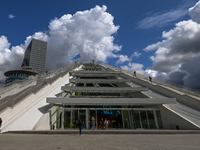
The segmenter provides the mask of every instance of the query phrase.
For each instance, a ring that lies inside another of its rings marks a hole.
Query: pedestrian
[[[149,81],[152,82],[152,77],[149,76]]]
[[[80,133],[80,135],[81,135],[83,123],[82,122],[80,118],[78,124],[78,125]]]
[[[105,126],[106,131],[108,128],[108,121],[106,117],[104,122]]]
[[[134,71],[134,75],[136,78],[136,71]]]
[[[92,115],[91,121],[92,125],[92,130],[95,130],[95,119]]]
[[[0,117],[0,132],[1,134],[1,129],[2,123],[2,119]]]
[[[100,122],[101,126],[101,130],[105,129],[104,128],[104,121],[102,117]]]

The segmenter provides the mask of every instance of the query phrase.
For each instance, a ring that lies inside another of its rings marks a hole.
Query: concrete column
[[[121,110],[122,120],[123,126],[123,130],[125,128],[124,123],[123,110]]]
[[[141,128],[143,128],[142,125],[141,117],[140,113],[140,109],[139,111],[139,115]]]
[[[156,112],[157,111],[153,110],[154,117],[157,130],[158,128],[159,130],[158,122],[156,114]]]
[[[126,110],[128,111],[129,121],[129,127],[131,130],[132,124],[131,123],[130,110]]]
[[[130,125],[130,129],[134,129],[134,125],[133,116],[133,110],[131,109],[132,110],[128,110],[129,116]]]
[[[69,111],[71,112],[70,117],[70,127],[72,130],[72,118],[73,110]]]
[[[50,125],[50,130],[52,130],[52,123],[53,125],[52,120],[52,115],[51,117],[52,113],[51,115],[51,110],[47,111],[49,112],[49,119],[50,123],[49,121]]]
[[[97,110],[95,110],[96,116],[96,129],[98,129],[98,125],[97,116]]]
[[[61,120],[62,118],[61,123],[61,127],[63,131],[64,129],[64,108],[62,108],[62,115]]]
[[[131,116],[132,126],[133,128],[131,129],[135,129],[134,121],[135,121],[133,117],[134,114],[132,108],[131,111]]]
[[[89,129],[90,121],[89,119],[90,115],[90,111],[87,107],[86,112],[86,129]]]
[[[146,115],[147,119],[148,127],[150,130],[150,126],[148,116],[147,110],[144,111],[146,111]]]

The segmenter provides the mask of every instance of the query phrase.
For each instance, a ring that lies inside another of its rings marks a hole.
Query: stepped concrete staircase
[[[18,89],[17,90],[19,91],[15,93],[5,97],[1,98],[0,103],[0,117],[2,118],[3,122],[2,128],[2,132],[14,130],[33,130],[46,129],[50,128],[49,125],[48,109],[52,106],[46,103],[46,97],[55,97],[55,93],[56,94],[60,92],[60,87],[65,85],[65,84],[69,83],[69,74],[68,72],[73,70],[81,66],[82,65],[77,63],[49,72],[51,73],[45,74],[43,75],[38,77],[35,84],[32,84],[26,88]],[[2,90],[2,92],[0,90],[0,95],[2,94],[1,93],[5,95],[5,90]],[[16,88],[21,87],[17,85]],[[4,88],[8,89],[8,87]]]

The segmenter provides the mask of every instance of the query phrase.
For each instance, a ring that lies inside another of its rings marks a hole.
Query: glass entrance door
[[[110,123],[109,128],[123,128],[122,114],[121,110],[117,110],[114,116],[113,114],[110,118]]]
[[[57,113],[57,124],[56,128],[58,129],[64,127],[64,129],[74,129],[78,128],[78,120],[81,119],[83,123],[83,128],[91,129],[91,119],[92,115],[95,118],[96,122],[96,126],[97,128],[99,124],[98,119],[108,119],[108,129],[112,128],[125,129],[157,129],[162,128],[162,123],[160,113],[158,110],[154,109],[148,109],[150,108],[144,109],[125,109],[119,110],[121,109],[113,110],[115,109],[111,110],[114,112],[113,115],[108,116],[103,116],[98,114],[98,110],[94,109],[89,110],[88,118],[86,118],[86,113],[88,109],[86,108],[82,109],[76,108],[77,109],[72,109],[68,108],[70,109],[59,110]],[[63,117],[64,121],[61,121]],[[88,123],[88,128],[87,126]]]
[[[83,123],[83,128],[85,128],[86,124],[86,115],[85,110],[77,110],[79,109],[69,110],[65,109],[64,112],[64,128],[67,129],[73,129],[78,128],[78,123],[79,119],[81,119]]]

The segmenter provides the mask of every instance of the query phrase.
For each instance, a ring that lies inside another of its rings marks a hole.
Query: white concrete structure
[[[76,64],[78,63],[53,71],[38,78],[32,82],[26,81],[30,86],[19,88],[21,86],[16,86],[17,88],[15,92],[10,91],[10,94],[4,90],[0,91],[0,95],[2,95],[0,102],[0,116],[3,120],[2,129],[3,132],[14,130],[36,130],[61,129],[76,128],[77,119],[81,118],[81,117],[85,119],[85,128],[90,129],[90,119],[91,115],[95,115],[97,122],[96,126],[99,126],[99,117],[106,117],[110,119],[110,127],[117,128],[124,128],[135,129],[139,128],[156,129],[200,129],[200,96],[191,93],[189,94],[169,86],[153,81],[152,83],[138,75],[135,76],[128,72],[105,64],[98,65],[96,64]],[[117,120],[116,117],[121,118],[121,121]],[[114,123],[118,121],[118,125]]]
[[[24,89],[16,89],[16,91],[18,90],[17,94],[12,95],[12,91],[9,99],[9,96],[8,96],[0,100],[0,117],[2,118],[3,122],[2,128],[2,132],[13,130],[29,130],[48,129],[50,128],[49,121],[49,117],[48,110],[52,106],[47,103],[46,102],[46,97],[50,96],[53,97],[60,91],[60,87],[65,85],[65,84],[69,83],[69,74],[68,72],[74,68],[80,66],[76,64],[66,67],[62,68],[58,70],[51,72],[51,78],[49,78],[49,74],[43,76],[38,78],[37,82],[39,82],[35,85],[32,85],[32,86],[25,89],[22,87]],[[16,87],[19,88],[18,84]],[[5,87],[6,89],[9,87]]]

